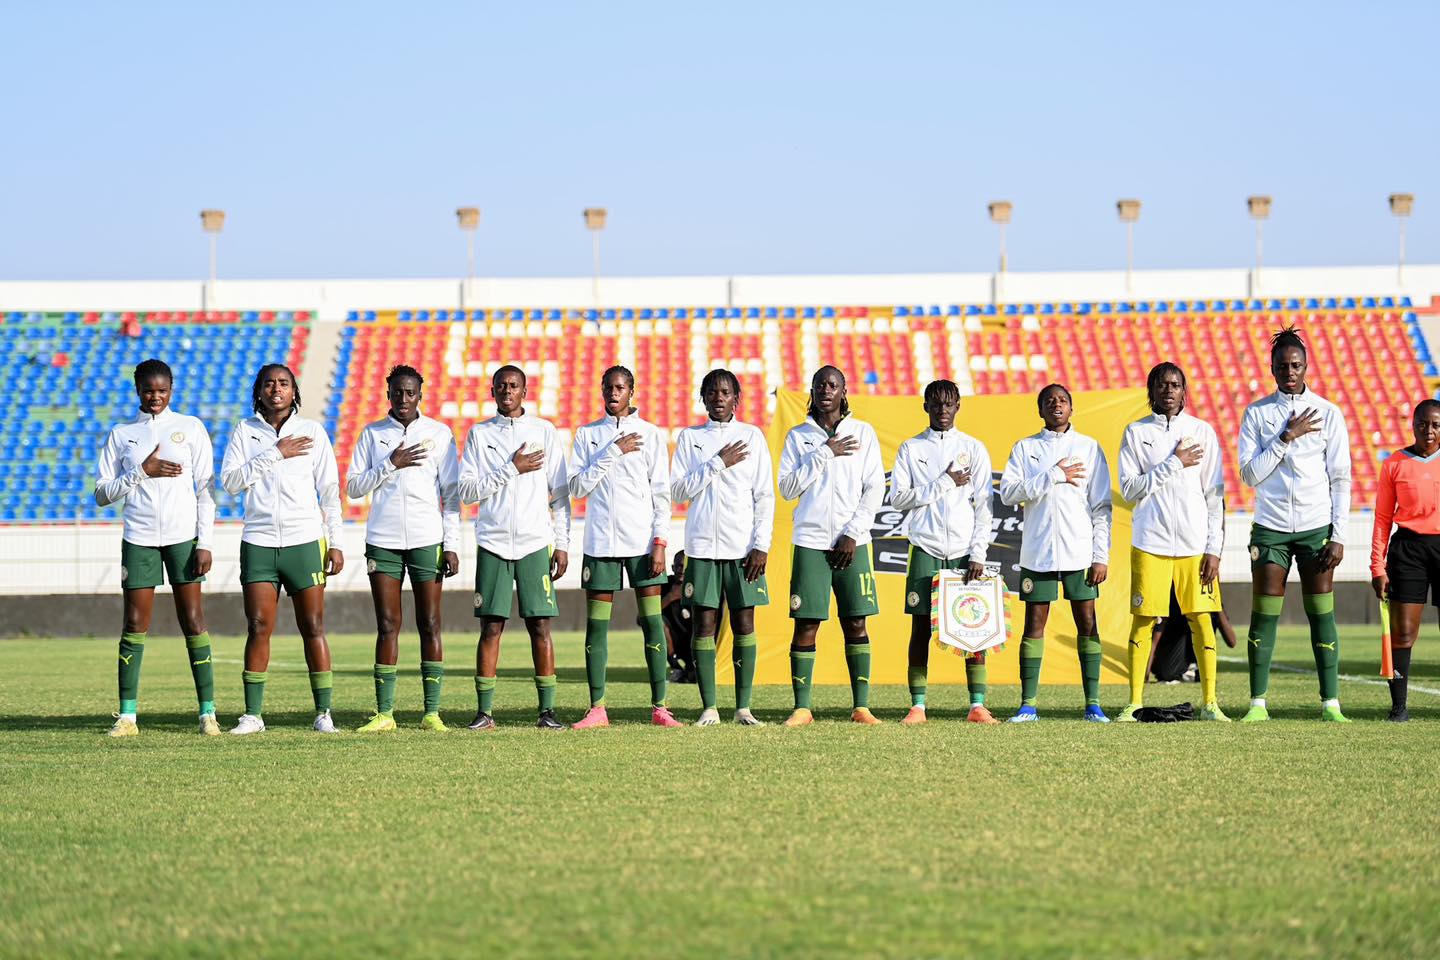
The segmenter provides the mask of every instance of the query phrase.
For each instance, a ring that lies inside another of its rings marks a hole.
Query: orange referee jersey
[[[1427,458],[1419,458],[1405,449],[1392,454],[1382,465],[1375,508],[1370,567],[1372,577],[1385,575],[1385,563],[1392,530],[1392,523],[1418,534],[1440,534],[1440,451]]]

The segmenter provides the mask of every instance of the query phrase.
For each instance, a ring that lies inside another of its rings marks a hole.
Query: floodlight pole
[[[480,209],[476,207],[461,207],[456,210],[458,227],[466,234],[467,268],[465,281],[462,286],[461,301],[461,308],[469,307],[473,302],[473,285],[475,277],[475,235],[480,219]]]
[[[1247,208],[1256,225],[1256,243],[1255,264],[1252,276],[1252,295],[1258,293],[1261,288],[1261,277],[1263,261],[1263,223],[1269,216],[1273,199],[1267,195],[1253,195],[1247,198]]]
[[[1414,200],[1413,194],[1405,193],[1395,193],[1388,196],[1389,207],[1392,213],[1398,220],[1398,237],[1397,286],[1404,286],[1404,268],[1406,256],[1406,221],[1412,212]]]
[[[208,311],[214,304],[217,278],[218,238],[224,226],[226,215],[222,209],[203,209],[199,214],[204,232],[209,236],[209,272],[202,305],[203,309]]]
[[[1133,231],[1134,225],[1140,215],[1141,203],[1138,199],[1122,199],[1117,201],[1117,214],[1126,227],[1126,263],[1125,286],[1128,295],[1132,290],[1133,256]]]
[[[1008,262],[1006,246],[1006,227],[1012,221],[1013,203],[1007,200],[999,200],[988,203],[987,208],[990,219],[999,227],[999,253],[998,270],[993,287],[992,300],[998,302],[1003,292],[1004,278],[1008,268]]]
[[[591,232],[592,240],[592,299],[594,307],[598,309],[600,305],[600,272],[601,268],[600,245],[600,235],[606,225],[607,217],[607,208],[592,207],[586,208],[582,212],[586,228]]]

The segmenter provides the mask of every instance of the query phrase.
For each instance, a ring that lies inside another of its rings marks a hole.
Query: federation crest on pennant
[[[934,597],[932,601],[934,639],[941,644],[953,648],[958,652],[973,653],[999,646],[1006,641],[1008,620],[1005,607],[1005,591],[1003,581],[997,577],[989,577],[966,582],[962,571],[947,570],[937,573],[933,582]]]

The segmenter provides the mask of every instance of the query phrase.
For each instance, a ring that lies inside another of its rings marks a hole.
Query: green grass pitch
[[[114,640],[0,640],[0,954],[8,956],[611,956],[758,957],[783,956],[1419,956],[1440,939],[1440,694],[1440,644],[1427,626],[1416,661],[1410,725],[1385,724],[1385,687],[1345,680],[1341,697],[1353,725],[1322,725],[1304,631],[1283,633],[1273,682],[1270,724],[1087,725],[1079,721],[1079,690],[1042,687],[1040,724],[983,728],[961,723],[963,687],[931,688],[932,723],[912,730],[896,723],[908,701],[900,686],[874,691],[881,728],[847,724],[848,689],[820,688],[815,727],[783,730],[790,690],[761,687],[755,703],[768,728],[651,729],[638,633],[612,635],[611,730],[536,732],[527,643],[507,640],[497,701],[498,734],[470,735],[472,640],[451,636],[444,714],[459,730],[433,735],[416,730],[420,698],[416,642],[405,640],[395,735],[323,737],[308,730],[310,700],[297,638],[276,639],[263,736],[208,739],[194,733],[192,689],[180,639],[155,636],[147,643],[138,738],[114,741],[101,736],[114,705]],[[370,637],[334,636],[337,722],[353,730],[373,705]],[[587,703],[578,637],[560,639],[560,716],[573,722]],[[240,639],[227,636],[215,643],[222,724],[240,712]],[[1372,630],[1345,630],[1344,675],[1374,675],[1377,646]],[[1223,652],[1221,703],[1238,717],[1247,698],[1243,650]],[[693,721],[699,704],[694,686],[672,688],[676,714]],[[1193,698],[1197,686],[1150,686],[1153,705]],[[989,703],[1002,718],[1018,706],[1018,688],[993,687]],[[1113,712],[1127,699],[1121,686],[1106,686],[1103,704]]]

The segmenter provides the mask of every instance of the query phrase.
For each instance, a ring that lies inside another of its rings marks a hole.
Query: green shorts
[[[121,561],[121,581],[123,590],[153,588],[161,584],[166,577],[172,586],[204,581],[205,577],[196,575],[194,561],[197,540],[192,540],[167,546],[153,547],[141,546],[122,540]]]
[[[1265,564],[1276,564],[1288,571],[1293,560],[1301,570],[1314,568],[1320,552],[1329,541],[1331,529],[1329,525],[1311,530],[1289,533],[1281,532],[1253,523],[1248,547],[1253,570]]]
[[[523,618],[558,616],[558,605],[550,574],[552,548],[546,546],[516,560],[507,560],[482,548],[478,549],[474,599],[474,616],[509,619],[512,594],[518,596],[519,615]]]
[[[723,602],[731,609],[742,609],[768,605],[768,589],[764,573],[753,583],[745,579],[744,560],[717,560],[687,557],[684,572],[683,597],[694,606],[707,609],[719,609]]]
[[[969,555],[947,560],[934,557],[924,550],[912,545],[909,552],[906,576],[906,594],[904,612],[911,615],[930,616],[933,575],[942,570],[966,570],[969,565]]]
[[[587,591],[614,592],[623,589],[622,574],[632,588],[664,585],[668,577],[668,570],[663,569],[659,575],[650,577],[650,555],[646,554],[638,557],[621,558],[584,556],[581,575],[582,585]]]
[[[1059,599],[1060,588],[1063,584],[1065,599],[1072,601],[1096,600],[1099,596],[1099,586],[1086,583],[1088,568],[1075,571],[1065,571],[1035,572],[1022,567],[1021,574],[1020,600],[1027,603],[1050,603]]]
[[[790,587],[790,615],[791,619],[828,620],[830,593],[835,594],[838,616],[842,618],[866,617],[878,614],[879,609],[869,544],[857,545],[853,561],[849,567],[837,570],[830,567],[826,551],[796,545],[792,547],[792,565]]]
[[[367,574],[378,573],[403,582],[407,570],[413,584],[433,581],[440,578],[444,544],[439,544],[396,551],[366,543]]]
[[[326,581],[324,566],[328,545],[326,540],[322,539],[302,544],[285,547],[264,547],[242,541],[240,554],[241,584],[271,583],[284,587],[287,594],[292,595],[315,586],[323,586]]]

